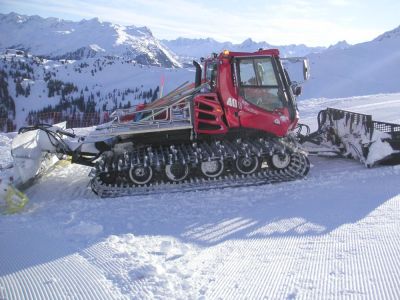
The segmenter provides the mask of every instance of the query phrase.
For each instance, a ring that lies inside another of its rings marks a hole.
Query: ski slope
[[[88,168],[76,165],[59,165],[27,191],[30,201],[24,211],[17,215],[0,215],[0,299],[268,299],[331,299],[335,298],[376,299],[400,299],[400,185],[400,165],[367,169],[356,161],[342,159],[311,157],[312,169],[306,179],[293,182],[253,187],[109,199],[98,199],[88,187]],[[310,99],[299,104],[302,121],[316,128],[316,112],[328,106],[373,114],[375,120],[399,122],[400,94],[384,94],[371,96],[337,99]],[[9,162],[9,137],[0,134],[0,165]]]

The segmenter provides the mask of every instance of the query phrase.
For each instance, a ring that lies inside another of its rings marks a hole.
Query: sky
[[[174,39],[178,37],[197,38],[205,38],[210,37],[220,41],[230,41],[238,44],[248,38],[258,42],[265,41],[273,45],[304,44],[311,46],[328,46],[344,40],[351,44],[369,41],[386,31],[394,29],[400,25],[400,0],[286,0],[248,0],[244,1],[234,0],[206,0],[202,1],[184,0],[104,0],[97,1],[78,0],[0,0],[0,13],[14,12],[27,15],[38,15],[44,17],[55,17],[63,19],[77,21],[97,17],[101,20],[123,25],[148,26],[158,39]]]

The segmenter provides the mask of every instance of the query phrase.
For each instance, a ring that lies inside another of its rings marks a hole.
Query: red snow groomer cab
[[[301,88],[295,82],[291,82],[283,66],[277,48],[248,53],[224,51],[202,60],[203,66],[193,61],[196,70],[195,83],[182,85],[165,96],[139,109],[129,111],[135,115],[133,123],[123,124],[117,121],[112,124],[113,132],[104,127],[108,137],[115,137],[111,144],[111,154],[102,155],[97,163],[97,171],[92,187],[95,192],[102,195],[115,195],[140,193],[141,189],[155,182],[172,182],[179,183],[179,189],[193,189],[193,182],[205,182],[220,186],[227,186],[292,180],[304,177],[309,169],[309,162],[306,154],[299,146],[295,137],[289,133],[295,128],[298,121],[298,115],[295,97],[300,94]],[[302,62],[304,79],[308,78],[308,61],[302,58],[290,58],[295,62]],[[107,145],[101,145],[101,141],[95,144],[100,149],[107,149]],[[104,140],[104,133],[99,131],[97,136]],[[120,188],[126,184],[137,188]]]
[[[114,115],[119,117],[110,124],[99,126],[97,131],[86,139],[96,141],[95,147],[104,153],[97,162],[96,173],[91,185],[95,192],[104,196],[140,193],[154,183],[158,186],[171,182],[178,184],[177,189],[193,189],[193,182],[222,186],[240,185],[287,181],[304,177],[309,172],[309,162],[306,153],[302,150],[292,132],[298,121],[298,115],[295,97],[300,94],[302,88],[288,78],[288,73],[283,66],[277,49],[248,53],[224,51],[202,60],[203,66],[193,61],[196,72],[194,84],[184,84],[163,97],[138,109],[134,108],[127,111],[117,110]],[[290,58],[295,62],[303,62],[303,77],[308,78],[308,61],[302,58]],[[124,123],[121,114],[130,113],[132,121]],[[102,142],[112,137],[111,142]]]
[[[288,76],[281,63],[278,49],[260,50],[254,53],[232,52],[226,50],[220,54],[204,60],[204,70],[200,83],[209,83],[209,92],[203,92],[194,96],[194,111],[195,131],[199,134],[217,134],[240,131],[245,132],[258,131],[278,137],[285,137],[289,131],[295,127],[298,121],[298,114],[295,100],[295,96],[300,95],[301,89],[297,86],[293,87]],[[199,74],[201,73],[199,64],[195,63],[197,70],[196,87],[200,84]]]

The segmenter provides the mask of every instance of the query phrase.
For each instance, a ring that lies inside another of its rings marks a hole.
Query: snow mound
[[[192,264],[199,252],[198,248],[189,244],[185,244],[174,238],[162,236],[136,236],[132,234],[125,234],[123,235],[111,235],[102,242],[84,251],[87,259],[95,256],[96,260],[92,262],[97,267],[102,269],[106,278],[112,281],[114,285],[118,287],[122,294],[127,295],[134,295],[139,299],[166,299],[179,298],[177,299],[198,298],[202,294],[198,291],[206,291],[205,287],[201,286],[201,276],[195,272],[195,265]],[[115,268],[118,268],[118,273],[115,273]],[[104,255],[100,255],[97,253],[103,253]]]

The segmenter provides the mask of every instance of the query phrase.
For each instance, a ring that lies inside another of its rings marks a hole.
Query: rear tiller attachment
[[[400,163],[400,125],[376,121],[373,121],[371,115],[356,113],[332,108],[328,108],[319,112],[318,117],[318,130],[310,134],[304,135],[299,134],[300,141],[309,152],[310,154],[325,155],[339,155],[345,157],[350,157],[359,160],[369,168],[376,164],[396,164]]]

